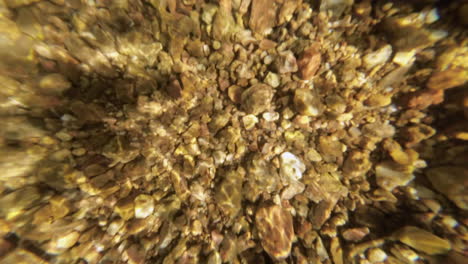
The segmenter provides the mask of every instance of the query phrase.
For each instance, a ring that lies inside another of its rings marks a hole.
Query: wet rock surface
[[[352,1],[252,0],[80,1],[0,0],[0,170],[0,263],[387,263],[463,263],[467,250],[467,193],[468,127],[467,60],[466,1]]]

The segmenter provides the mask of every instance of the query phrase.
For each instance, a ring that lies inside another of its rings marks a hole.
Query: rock
[[[275,66],[278,73],[282,74],[296,72],[298,71],[298,67],[296,59],[292,51],[283,51],[278,54],[278,56],[275,61]]]
[[[117,202],[114,208],[114,210],[122,219],[127,220],[133,218],[134,214],[134,204],[133,200],[129,197],[127,197],[122,199]]]
[[[271,72],[270,73],[269,71],[264,80],[264,82],[274,88],[277,88],[280,84],[280,77],[278,75]]]
[[[59,234],[53,239],[49,242],[48,247],[48,252],[52,253],[53,254],[61,253],[66,250],[72,247],[78,240],[80,236],[79,232],[74,231],[64,235]]]
[[[371,137],[384,138],[388,138],[393,137],[395,133],[395,129],[392,125],[379,122],[374,122],[376,123],[367,124],[363,126],[362,130],[363,134],[364,134]]]
[[[352,241],[356,242],[361,240],[369,234],[370,232],[369,228],[365,227],[361,227],[359,228],[353,228],[347,229],[343,231],[342,235],[345,240]]]
[[[340,246],[339,238],[337,237],[333,237],[331,240],[330,246],[330,250],[334,264],[343,264],[343,250],[341,244]]]
[[[366,105],[372,107],[382,107],[390,105],[392,100],[390,95],[378,94],[372,94],[365,102]]]
[[[145,218],[149,216],[153,213],[154,209],[154,200],[152,196],[143,194],[139,194],[135,199],[134,202],[135,218]]]
[[[454,166],[444,166],[440,167],[432,168],[426,171],[426,176],[429,180],[435,189],[443,194],[460,208],[468,211],[468,193],[466,192],[468,185],[468,171],[466,168]]]
[[[23,6],[32,4],[43,0],[6,0],[5,3],[8,7],[13,8],[15,8]]]
[[[222,211],[226,215],[231,219],[235,218],[241,209],[242,195],[242,186],[245,172],[234,171],[230,171],[225,174],[225,178],[223,180],[216,189],[215,199]]]
[[[312,80],[319,68],[321,64],[321,55],[318,49],[315,45],[312,46],[304,50],[300,57],[300,58],[297,63],[300,73],[302,79],[307,80]]]
[[[40,79],[39,84],[40,89],[46,93],[46,94],[59,95],[71,87],[71,83],[62,75],[57,73],[53,73],[45,76]]]
[[[294,12],[295,12],[302,2],[302,0],[287,0],[289,1],[284,1],[280,9],[278,16],[278,25],[281,25],[285,23],[290,21],[293,17]]]
[[[392,161],[385,161],[378,164],[375,169],[376,179],[377,185],[390,192],[395,188],[400,186],[404,186],[408,184],[412,179],[413,181],[414,176],[407,166],[403,166],[396,163]]]
[[[414,57],[416,52],[415,50],[412,50],[408,51],[400,51],[396,53],[393,59],[393,62],[401,66],[403,66],[411,64],[414,62]]]
[[[295,90],[294,99],[293,99],[296,110],[302,115],[309,116],[316,116],[320,115],[323,111],[323,104],[321,103],[319,98],[315,92],[309,89],[305,88],[299,88]]]
[[[26,187],[16,190],[0,197],[0,204],[2,205],[0,208],[0,217],[4,218],[7,220],[9,220],[20,215],[24,209],[30,207],[39,200],[41,196],[37,187],[30,186],[26,186]]]
[[[302,178],[302,174],[306,169],[305,165],[302,162],[302,161],[293,154],[289,152],[285,152],[280,155],[280,173],[282,178],[287,181],[296,181]]]
[[[243,117],[242,120],[244,126],[246,130],[250,130],[255,127],[255,126],[258,122],[258,118],[254,115],[250,114]]]
[[[289,212],[277,205],[266,205],[268,206],[263,206],[258,209],[255,216],[255,224],[258,230],[262,245],[265,251],[275,260],[282,260],[288,257],[290,253],[292,244],[294,237],[293,220],[291,215]]]
[[[268,85],[260,83],[252,86],[243,92],[241,97],[242,105],[243,110],[250,114],[257,115],[262,113],[268,110],[271,105],[271,101],[273,97],[273,89]]]
[[[367,254],[367,259],[372,263],[379,263],[385,261],[387,257],[387,255],[382,249],[378,248],[372,248],[368,250],[366,256]]]
[[[353,5],[354,1],[355,0],[323,0],[321,1],[320,2],[320,11],[331,11],[333,16],[338,17],[342,15],[345,10]]]
[[[410,108],[423,109],[424,109],[432,105],[436,105],[441,103],[444,99],[444,94],[443,90],[436,90],[424,89],[414,92],[410,93],[404,96],[402,101],[405,106]]]
[[[266,35],[270,33],[272,29],[275,25],[277,12],[278,8],[278,4],[274,1],[266,0],[252,0],[251,10],[249,24],[251,30],[257,33],[262,35]]]
[[[414,226],[406,226],[399,230],[394,234],[394,237],[401,242],[417,250],[425,253],[430,255],[443,254],[447,253],[451,249],[451,245],[448,240],[441,238],[427,231]]]
[[[391,45],[386,45],[373,52],[367,54],[363,57],[363,61],[364,67],[368,70],[372,69],[373,68],[378,65],[380,65],[388,61],[388,60],[392,54],[393,50]]]
[[[298,194],[302,193],[305,189],[305,184],[302,183],[298,181],[291,181],[287,187],[285,187],[281,193],[281,199],[284,200],[289,200],[291,199]]]
[[[444,90],[456,87],[462,85],[468,81],[468,70],[466,69],[454,68],[456,69],[450,69],[439,72],[434,73],[430,78],[427,83],[427,88],[434,90]]]
[[[406,246],[398,244],[396,244],[391,247],[390,251],[396,258],[404,263],[415,263],[419,259],[419,255],[417,253]]]
[[[406,127],[401,131],[401,135],[406,141],[406,147],[411,147],[433,136],[436,132],[436,130],[429,126],[420,123],[412,126]]]

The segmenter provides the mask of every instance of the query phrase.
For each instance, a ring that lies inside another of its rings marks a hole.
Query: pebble
[[[367,54],[363,57],[363,61],[364,67],[368,70],[372,69],[373,68],[378,65],[382,64],[388,61],[388,60],[392,54],[393,50],[391,45],[386,45],[381,48],[373,52]]]
[[[369,234],[370,232],[369,228],[365,227],[360,227],[358,228],[353,228],[347,229],[343,231],[342,235],[345,240],[352,241],[356,242],[361,240]]]
[[[257,115],[264,112],[270,108],[272,97],[273,99],[273,91],[271,86],[264,84],[260,83],[252,86],[243,92],[241,96],[242,107],[246,112],[250,114]]]
[[[386,161],[381,163],[376,166],[375,170],[377,185],[388,191],[392,191],[395,188],[399,186],[404,186],[408,184],[412,179],[413,181],[414,176],[406,167],[398,164],[391,161]]]
[[[255,127],[255,126],[258,122],[258,118],[254,115],[250,114],[243,117],[242,120],[244,126],[246,130],[250,130]]]
[[[394,237],[401,242],[417,250],[425,253],[430,255],[445,254],[451,249],[451,245],[449,241],[445,239],[439,237],[427,231],[417,227],[413,226],[406,226],[399,230],[395,233]]]
[[[296,72],[298,71],[298,67],[296,59],[292,51],[284,51],[280,52],[278,57],[276,58],[275,63],[278,73],[283,74],[289,73]]]
[[[143,194],[139,194],[135,199],[134,202],[135,218],[139,218],[140,219],[145,218],[149,216],[153,213],[154,209],[154,200],[152,196]]]
[[[49,74],[41,78],[39,82],[39,87],[45,92],[49,94],[60,94],[67,90],[67,89],[71,88],[71,84],[63,75],[56,73],[52,73],[54,74]]]
[[[297,111],[301,114],[307,116],[317,116],[321,114],[323,110],[322,104],[320,102],[317,96],[310,90],[306,88],[298,88],[300,89],[296,89],[294,96],[294,104]]]
[[[367,259],[372,263],[377,263],[385,261],[387,257],[387,255],[382,249],[378,248],[372,248],[367,251]]]
[[[283,179],[288,180],[296,181],[301,179],[303,173],[306,169],[305,165],[295,155],[290,152],[285,152],[280,155],[280,172]]]
[[[321,64],[321,55],[316,46],[314,45],[304,50],[301,56],[297,62],[301,77],[304,80],[312,80],[319,68]]]
[[[264,80],[264,82],[274,88],[277,88],[280,84],[280,78],[277,74],[270,72],[268,72]]]
[[[62,141],[69,141],[73,139],[73,138],[69,133],[62,131],[55,133],[55,135],[56,137]]]
[[[73,155],[78,156],[83,156],[87,152],[85,148],[76,148],[78,149],[73,149],[72,152]]]
[[[434,90],[444,90],[456,87],[462,85],[468,81],[468,70],[464,69],[457,68],[455,69],[450,69],[443,71],[434,73],[430,78],[427,83],[427,88]]]
[[[443,166],[441,167],[437,167],[427,170],[426,176],[436,190],[443,194],[460,208],[468,211],[468,198],[466,192],[468,180],[468,170],[462,167],[452,166]]]
[[[259,208],[256,213],[255,220],[255,224],[258,230],[263,248],[274,260],[282,260],[288,257],[290,253],[294,236],[293,220],[291,215],[289,212],[277,205],[267,205]]]
[[[405,66],[410,64],[414,61],[414,57],[416,52],[413,50],[409,51],[400,51],[396,53],[393,59],[393,62],[401,66]]]

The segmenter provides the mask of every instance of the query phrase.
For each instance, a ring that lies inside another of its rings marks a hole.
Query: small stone
[[[277,74],[270,72],[269,71],[264,80],[264,82],[274,88],[277,88],[280,84],[280,78]]]
[[[412,250],[403,245],[395,244],[395,246],[394,244],[390,250],[390,251],[396,258],[404,262],[405,263],[415,263],[419,258],[418,254]]]
[[[363,58],[363,63],[366,69],[369,70],[373,68],[378,65],[380,65],[388,61],[388,60],[392,54],[393,50],[391,45],[386,45],[381,48],[373,52],[366,54]]]
[[[58,254],[56,253],[61,253],[67,249],[71,248],[74,244],[75,245],[78,240],[80,236],[79,232],[74,231],[64,235],[57,235],[57,237],[50,241],[48,247],[49,247],[48,252]]]
[[[271,257],[277,260],[282,260],[288,257],[290,253],[292,244],[294,237],[293,220],[291,215],[289,212],[277,205],[270,205],[266,206],[262,206],[257,210],[255,218],[255,223],[258,230],[263,248]]]
[[[270,86],[265,84],[261,83],[254,85],[249,88],[242,93],[241,99],[242,103],[242,107],[246,112],[250,114],[257,115],[268,110],[270,107],[273,96],[273,91]]]
[[[86,154],[86,149],[84,148],[76,148],[78,149],[73,149],[72,152],[73,155],[78,156],[84,156],[82,155]]]
[[[382,107],[387,106],[391,104],[391,98],[389,95],[379,94],[372,94],[365,102],[366,105],[372,107]]]
[[[284,200],[289,200],[291,199],[298,194],[302,193],[305,189],[305,184],[302,183],[298,181],[293,181],[289,183],[289,184],[281,193],[281,199]]]
[[[317,116],[321,114],[323,110],[323,106],[320,101],[318,97],[313,91],[306,88],[298,88],[300,89],[296,89],[294,96],[294,104],[297,111],[301,114],[307,116]]]
[[[413,62],[415,54],[415,51],[413,50],[409,51],[400,51],[396,53],[393,59],[393,62],[401,66],[405,66],[410,64]]]
[[[331,240],[330,246],[330,250],[334,264],[343,264],[343,250],[340,244],[339,239],[338,237],[333,237]]]
[[[280,52],[278,57],[276,58],[275,62],[276,70],[281,74],[296,72],[298,71],[298,67],[296,59],[292,51],[282,51],[284,52]]]
[[[372,263],[377,263],[385,261],[387,257],[387,255],[382,249],[378,248],[372,248],[367,251],[367,259]]]
[[[115,206],[114,211],[121,216],[124,220],[128,220],[132,218],[134,215],[134,204],[133,200],[128,197],[127,197],[118,201],[116,205]]]
[[[391,161],[380,162],[376,167],[375,170],[377,185],[390,192],[395,188],[399,186],[404,186],[408,184],[412,179],[413,181],[414,176],[410,170],[405,166],[400,165]]]
[[[427,231],[414,226],[406,226],[395,233],[394,237],[403,243],[417,250],[425,253],[430,255],[443,254],[447,253],[451,249],[451,245],[448,240],[441,238]]]
[[[258,122],[258,118],[254,115],[250,114],[243,117],[242,120],[244,126],[246,130],[250,130],[255,127],[255,126]]]
[[[145,218],[149,216],[153,213],[154,209],[154,201],[152,196],[143,194],[140,194],[135,198],[134,202],[135,218]]]
[[[234,85],[233,85],[228,88],[228,97],[235,103],[241,103],[241,97],[243,90],[240,86]]]
[[[61,131],[57,133],[56,132],[55,136],[62,141],[69,141],[73,139],[73,137],[68,133],[64,131]]]
[[[454,69],[450,69],[443,71],[434,73],[430,78],[427,84],[427,88],[434,90],[444,90],[456,87],[462,85],[468,81],[468,70],[457,68]]]
[[[280,173],[283,178],[283,179],[288,180],[296,181],[302,178],[302,174],[306,169],[305,165],[293,154],[289,152],[285,152],[280,155]]]
[[[468,210],[468,196],[466,192],[467,187],[468,183],[468,170],[462,167],[452,166],[444,166],[440,167],[432,168],[426,171],[426,176],[429,180],[434,188],[438,191],[443,194],[460,208],[464,210]]]
[[[300,58],[297,63],[299,68],[300,74],[302,79],[307,80],[312,80],[319,68],[321,64],[321,55],[316,46],[315,45],[310,47],[303,51]]]
[[[264,112],[262,116],[265,121],[269,122],[273,122],[278,120],[279,118],[279,113],[275,112]]]
[[[438,90],[424,89],[411,93],[407,94],[403,99],[403,104],[409,108],[424,109],[432,105],[436,105],[441,103],[444,99],[444,94],[443,90]]]
[[[310,161],[314,162],[318,162],[322,161],[322,157],[318,151],[313,148],[309,148],[305,154],[306,158]]]
[[[201,235],[203,232],[203,228],[201,222],[199,220],[195,220],[192,222],[191,231],[192,235],[197,236]]]
[[[62,75],[57,73],[53,73],[42,77],[39,83],[39,86],[45,93],[50,94],[60,94],[62,93],[71,87],[71,83]]]
[[[370,232],[369,228],[365,227],[361,227],[359,228],[353,228],[347,229],[343,231],[342,235],[345,240],[352,241],[356,242],[361,240],[369,234]]]
[[[251,30],[259,34],[264,35],[269,34],[275,25],[278,6],[275,1],[265,0],[252,0],[250,15],[249,25]]]

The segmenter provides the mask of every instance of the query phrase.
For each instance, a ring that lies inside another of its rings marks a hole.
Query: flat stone
[[[271,257],[277,260],[282,260],[286,258],[290,255],[291,248],[294,237],[293,219],[290,213],[286,210],[277,205],[267,205],[259,208],[256,213],[255,219],[255,223],[258,230],[263,248]]]
[[[397,239],[401,242],[417,250],[425,253],[431,255],[442,254],[447,253],[451,249],[451,245],[449,241],[445,239],[439,237],[427,231],[417,227],[413,226],[406,226],[396,232],[394,236]]]
[[[442,167],[438,167],[427,170],[426,175],[429,180],[434,188],[438,191],[443,194],[460,208],[468,211],[468,194],[466,191],[468,187],[468,170],[462,167],[450,166],[444,166]]]
[[[410,170],[406,166],[400,165],[392,161],[386,161],[377,165],[375,169],[377,185],[388,191],[392,191],[395,188],[399,186],[404,186],[408,184],[412,179],[413,181],[414,176]]]

